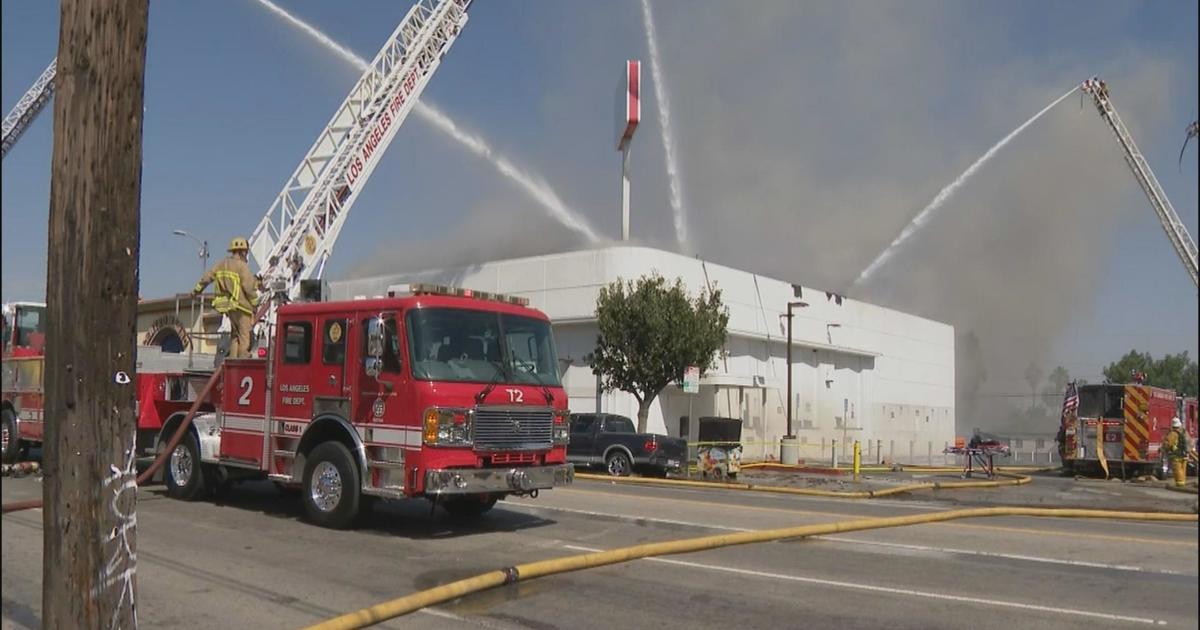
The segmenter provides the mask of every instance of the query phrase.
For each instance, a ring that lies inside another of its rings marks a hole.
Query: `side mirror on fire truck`
[[[370,320],[367,325],[367,355],[364,359],[364,369],[370,377],[378,377],[382,370],[383,363],[385,322],[381,316]]]

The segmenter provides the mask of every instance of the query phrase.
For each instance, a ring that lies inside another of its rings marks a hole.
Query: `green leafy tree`
[[[1043,391],[1043,398],[1048,400],[1053,398],[1055,395],[1064,396],[1067,385],[1070,381],[1070,377],[1068,372],[1063,366],[1057,366],[1050,374],[1047,378],[1047,386]]]
[[[1146,384],[1175,390],[1179,394],[1187,396],[1196,396],[1200,386],[1198,381],[1197,362],[1189,359],[1187,351],[1177,354],[1169,354],[1158,360],[1154,359],[1150,353],[1142,353],[1132,349],[1118,360],[1104,368],[1103,373],[1108,382],[1119,383],[1132,382],[1132,373],[1143,372],[1146,376]]]
[[[631,393],[638,402],[638,430],[645,433],[650,405],[669,384],[682,380],[686,367],[699,366],[702,375],[712,367],[718,350],[722,348],[727,338],[728,310],[722,304],[720,290],[705,291],[693,300],[679,278],[672,285],[656,273],[631,281],[618,280],[600,290],[596,308],[599,330],[595,349],[588,357],[589,365],[600,378],[603,391],[621,390]]]

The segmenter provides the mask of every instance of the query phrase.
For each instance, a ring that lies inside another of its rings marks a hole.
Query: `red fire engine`
[[[1173,390],[1138,384],[1103,384],[1078,386],[1078,412],[1062,416],[1063,466],[1067,472],[1094,473],[1101,469],[1100,456],[1102,452],[1110,473],[1124,477],[1152,474],[1161,477],[1165,474],[1165,465],[1160,449],[1174,417],[1180,417],[1191,444],[1197,439],[1197,399],[1179,399]],[[1098,430],[1102,436],[1102,450]]]
[[[4,305],[2,395],[0,402],[0,454],[4,463],[12,463],[27,455],[30,447],[41,447],[44,436],[44,391],[45,304],[18,302]],[[188,391],[187,370],[198,365],[213,366],[215,357],[210,354],[165,352],[160,348],[152,346],[137,346],[137,373],[132,377],[137,393],[137,446],[140,454],[151,450],[166,418],[173,414],[187,409],[194,394]]]
[[[427,497],[456,514],[482,514],[506,494],[529,494],[573,481],[573,467],[566,463],[568,401],[560,382],[550,321],[523,299],[425,284],[391,288],[383,298],[281,305],[261,358],[226,359],[211,413],[199,414],[164,466],[168,494],[181,499],[201,498],[206,489],[238,480],[267,478],[285,486],[300,486],[307,514],[315,523],[333,528],[349,526],[369,497]],[[166,421],[160,440],[164,445],[186,415],[180,412]]]

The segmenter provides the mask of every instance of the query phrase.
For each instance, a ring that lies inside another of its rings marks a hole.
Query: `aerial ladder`
[[[0,143],[0,158],[5,156],[53,96],[57,59],[55,58],[13,108],[3,119],[2,132],[2,143]]]
[[[278,303],[297,298],[302,280],[320,279],[354,201],[445,55],[467,21],[467,9],[472,0],[419,0],[404,17],[321,133],[251,235],[250,252],[258,266],[260,279],[275,299],[263,300],[256,315],[258,323],[272,324]]]
[[[1142,154],[1137,147],[1130,133],[1121,120],[1108,93],[1106,84],[1095,77],[1081,84],[1081,90],[1091,96],[1102,118],[1113,132],[1123,152],[1124,158],[1154,209],[1167,236],[1193,282],[1199,286],[1197,263],[1197,246],[1176,212]]]

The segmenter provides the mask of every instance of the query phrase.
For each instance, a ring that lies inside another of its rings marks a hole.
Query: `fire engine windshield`
[[[488,383],[493,381],[524,384],[557,386],[559,382],[556,354],[550,324],[543,320],[493,312],[461,309],[429,308],[410,311],[406,317],[413,374],[415,378],[427,380]]]
[[[21,305],[15,309],[15,313],[6,309],[4,316],[4,326],[3,337],[5,350],[9,350],[10,346],[23,347],[40,347],[44,340],[44,307],[38,306]]]
[[[1124,388],[1119,385],[1100,385],[1096,386],[1084,386],[1079,389],[1080,403],[1079,401],[1078,416],[1086,418],[1119,418],[1123,417],[1122,405]]]

